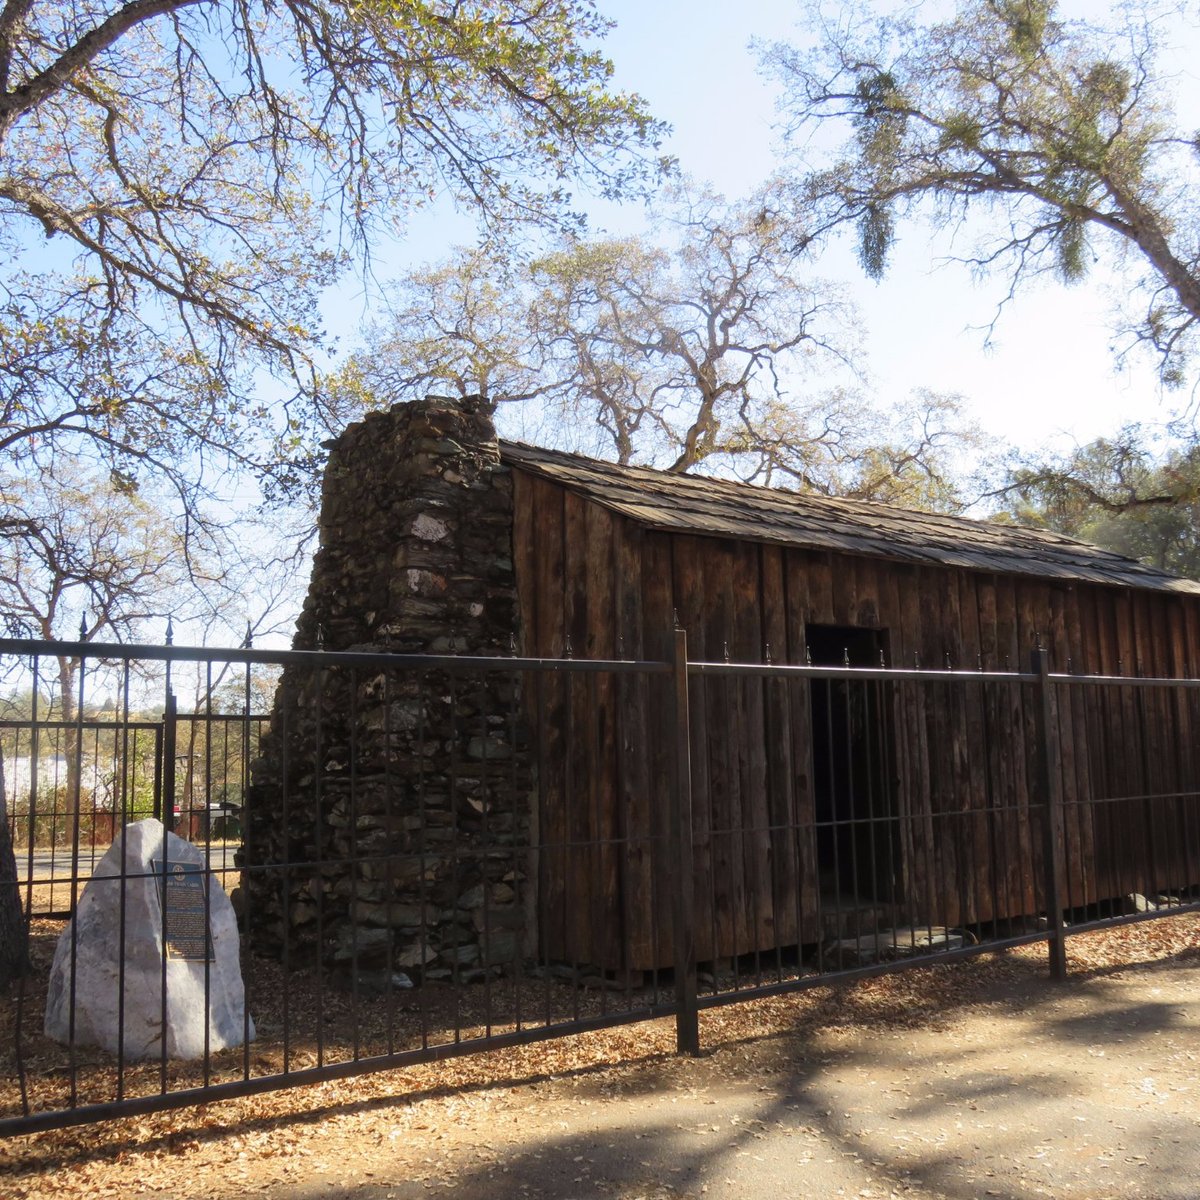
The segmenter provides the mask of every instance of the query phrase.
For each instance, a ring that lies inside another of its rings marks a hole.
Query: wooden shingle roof
[[[516,442],[501,441],[501,457],[508,465],[544,477],[647,528],[828,550],[906,562],[1181,593],[1200,594],[1200,585],[1124,556],[1052,532],[903,509],[880,503],[827,497],[699,476],[664,472],[644,467],[626,466]]]

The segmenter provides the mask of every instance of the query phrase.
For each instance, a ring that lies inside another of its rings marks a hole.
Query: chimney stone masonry
[[[393,987],[433,979],[477,980],[518,966],[525,952],[530,783],[527,746],[519,711],[520,677],[513,671],[382,664],[335,662],[336,652],[509,657],[519,632],[512,550],[512,492],[486,401],[431,398],[369,415],[333,441],[324,482],[318,552],[293,647],[330,654],[330,665],[289,664],[284,671],[247,799],[246,840],[242,855],[247,928],[252,945],[297,965],[319,962],[367,986]]]

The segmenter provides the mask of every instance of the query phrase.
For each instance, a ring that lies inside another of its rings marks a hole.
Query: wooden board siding
[[[803,771],[797,767],[794,722],[799,719],[797,687],[779,679],[763,681],[763,721],[766,767],[766,817],[768,828],[768,882],[771,890],[768,919],[778,946],[789,946],[808,939],[801,937],[802,915],[799,903],[801,842],[808,836],[801,826],[797,800],[803,786]],[[769,647],[772,661],[789,662],[788,596],[786,589],[784,554],[778,547],[759,546],[762,590],[762,630],[765,650]]]
[[[1193,693],[1177,692],[1171,698],[1171,724],[1172,764],[1181,790],[1191,790],[1197,787],[1197,751],[1194,738],[1188,736],[1188,731],[1200,727],[1194,720]],[[1184,604],[1176,602],[1168,606],[1168,664],[1170,674],[1175,677],[1189,677],[1192,667],[1187,638],[1187,616]],[[1184,799],[1177,803],[1175,834],[1181,848],[1181,877],[1185,880],[1200,876],[1200,865],[1197,861],[1196,839],[1200,834],[1195,814]]]
[[[814,818],[811,692],[807,682],[798,680],[787,684],[788,707],[792,718],[791,728],[779,731],[788,740],[792,767],[791,826],[790,831],[798,890],[794,899],[795,925],[798,942],[813,942],[820,938],[817,851]],[[811,576],[802,555],[790,552],[782,552],[783,599],[787,638],[781,661],[804,665],[807,657],[807,628],[809,621]],[[785,907],[793,907],[785,900]]]
[[[1200,667],[1200,602],[1188,595],[1060,581],[647,528],[540,475],[514,469],[515,553],[525,653],[555,657],[570,645],[575,656],[665,659],[677,613],[694,660],[764,661],[804,663],[811,626],[878,629],[888,666],[1027,671],[1035,644],[1047,646],[1055,672],[1190,675]],[[874,820],[860,843],[888,860],[893,920],[993,926],[1040,912],[1043,891],[1034,689],[1028,684],[980,681],[861,683],[854,720],[872,713],[874,768],[846,762]],[[671,781],[669,710],[663,677],[546,675],[525,681],[526,716],[537,745],[537,888],[541,950],[552,958],[636,971],[670,963],[671,905],[666,827]],[[694,676],[690,685],[697,954],[704,962],[821,939],[812,688],[806,681]],[[1149,814],[1128,796],[1191,790],[1200,785],[1200,695],[1056,686],[1068,904],[1078,908],[1138,890],[1200,882],[1195,842],[1200,832],[1191,797],[1158,799]]]

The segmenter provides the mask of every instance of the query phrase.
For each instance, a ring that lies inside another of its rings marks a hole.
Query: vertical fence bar
[[[673,875],[673,949],[676,1002],[677,1051],[682,1054],[699,1055],[699,1040],[695,940],[694,865],[688,688],[688,660],[686,630],[675,628],[672,649],[673,683],[671,718],[675,745],[674,772],[670,812],[671,852],[674,862]]]
[[[161,763],[161,820],[165,830],[174,831],[176,784],[177,714],[177,699],[168,684],[164,707],[163,720]]]
[[[165,774],[165,727],[166,717],[164,713],[163,723],[157,724],[153,732],[154,742],[154,754],[152,792],[152,807],[151,816],[155,819],[163,821],[162,805]]]
[[[1038,676],[1036,710],[1035,715],[1039,745],[1038,782],[1044,809],[1044,876],[1045,900],[1049,925],[1049,966],[1052,979],[1060,981],[1066,979],[1066,963],[1062,900],[1061,856],[1063,845],[1061,778],[1056,722],[1049,678],[1049,658],[1047,650],[1038,646],[1033,652],[1033,670]]]

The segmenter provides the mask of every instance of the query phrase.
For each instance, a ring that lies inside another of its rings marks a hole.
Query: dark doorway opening
[[[889,682],[873,679],[815,679],[811,681],[812,737],[817,858],[822,893],[887,903],[895,899],[900,844],[892,770],[893,734]],[[860,627],[809,625],[805,633],[813,666],[879,667],[887,648],[887,631]]]

